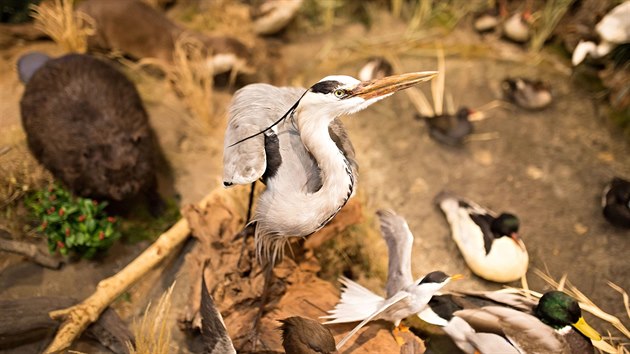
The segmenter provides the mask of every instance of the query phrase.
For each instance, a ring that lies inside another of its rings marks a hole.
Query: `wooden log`
[[[0,251],[4,251],[18,254],[24,256],[31,261],[48,268],[53,269],[58,269],[61,265],[62,261],[60,259],[53,256],[42,250],[39,246],[29,242],[15,240],[10,238],[8,231],[0,229]]]
[[[11,321],[0,321],[0,348],[9,348],[40,340],[59,326],[59,322],[52,319],[47,314],[54,310],[71,306],[78,301],[68,297],[35,297],[0,301],[0,312],[5,319],[10,317]],[[88,327],[86,333],[116,354],[124,354],[128,353],[125,342],[133,342],[133,336],[125,324],[113,309],[107,308],[97,322]]]

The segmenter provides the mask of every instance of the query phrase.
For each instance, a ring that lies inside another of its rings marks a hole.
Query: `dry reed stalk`
[[[443,113],[444,106],[443,102],[445,86],[445,63],[444,52],[443,48],[439,46],[437,51],[438,71],[437,77],[431,81],[431,90],[433,98],[434,110],[436,116],[441,116]]]
[[[48,2],[41,5],[31,5],[32,15],[35,21],[35,27],[48,35],[59,45],[69,52],[84,53],[87,51],[87,37],[95,33],[95,24],[94,20],[84,13],[74,11],[73,6],[74,0],[56,0],[52,3]]]
[[[422,92],[422,91],[414,87],[411,87],[405,90],[405,92],[416,109],[422,116],[426,117],[430,117],[434,116],[434,112],[431,106],[426,97]],[[397,56],[393,55],[390,55],[386,58],[391,62],[394,72],[403,72],[401,63]]]
[[[538,22],[533,35],[530,41],[530,49],[536,52],[540,51],[546,41],[552,33],[561,19],[573,2],[575,0],[547,0],[544,8],[542,12],[542,16]]]
[[[156,307],[152,308],[150,303],[148,304],[142,319],[139,324],[134,322],[134,328],[135,346],[131,343],[127,341],[127,347],[130,354],[167,354],[170,352],[171,334],[170,327],[167,320],[170,313],[172,294],[175,284],[174,282],[161,296]]]
[[[431,17],[433,6],[433,0],[419,0],[415,7],[413,14],[408,27],[410,31],[415,31],[422,27],[429,19]]]
[[[390,3],[391,7],[391,11],[392,15],[396,18],[400,18],[401,17],[402,9],[404,2],[403,0],[391,0]]]
[[[167,63],[161,60],[153,58],[146,58],[139,61],[140,66],[154,65],[161,69],[172,84],[175,91],[182,99],[186,107],[195,118],[202,128],[206,129],[212,126],[213,111],[212,107],[214,70],[208,61],[209,56],[203,43],[198,39],[192,35],[184,33],[176,40],[172,63]]]

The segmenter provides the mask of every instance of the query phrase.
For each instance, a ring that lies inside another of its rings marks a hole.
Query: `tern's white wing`
[[[413,236],[404,218],[389,210],[378,210],[377,214],[380,220],[380,227],[382,235],[386,242],[388,249],[388,273],[386,286],[387,298],[391,297],[408,285],[414,282],[411,271],[411,255],[413,243]]]
[[[404,291],[396,294],[392,297],[386,300],[379,309],[366,318],[360,323],[339,342],[336,347],[338,352],[342,346],[355,334],[366,324],[372,320],[376,318],[386,310],[395,304],[411,295],[408,292]]]

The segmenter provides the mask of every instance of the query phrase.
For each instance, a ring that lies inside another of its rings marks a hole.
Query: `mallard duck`
[[[358,77],[361,81],[368,81],[385,77],[393,75],[393,70],[392,66],[385,58],[381,57],[376,57],[368,60],[368,62],[363,66],[359,72]]]
[[[497,214],[473,202],[453,195],[447,192],[442,192],[435,197],[435,202],[444,213],[451,228],[452,236],[470,269],[477,275],[488,280],[498,282],[509,282],[519,279],[526,273],[528,265],[528,253],[522,240],[518,237],[519,221],[515,215],[507,213]]]
[[[339,280],[345,287],[342,291],[340,302],[322,318],[330,320],[323,324],[344,323],[362,321],[352,331],[337,344],[338,351],[359,329],[372,320],[382,319],[394,323],[394,336],[400,344],[402,339],[397,336],[397,332],[406,328],[399,324],[405,318],[421,312],[433,295],[453,279],[459,279],[461,275],[449,276],[440,271],[434,271],[419,279],[414,281],[411,272],[411,251],[413,243],[413,237],[404,218],[388,210],[382,210],[377,212],[381,225],[381,233],[387,244],[389,257],[386,290],[387,299],[377,295],[360,285],[344,277]]]
[[[511,291],[501,291],[491,292],[467,292],[433,296],[426,310],[418,316],[424,321],[444,327],[445,331],[464,352],[471,354],[475,352],[494,353],[486,348],[504,347],[499,353],[541,353],[580,354],[593,353],[594,349],[590,339],[601,340],[601,336],[582,318],[580,307],[576,300],[561,291],[551,291],[544,294],[538,302]],[[511,349],[505,345],[510,344]]]
[[[620,4],[614,8],[597,23],[595,30],[600,40],[598,44],[591,41],[580,41],[574,50],[572,57],[572,64],[576,66],[583,62],[587,55],[597,58],[603,57],[609,53],[617,46],[621,44],[630,42],[630,12],[630,2],[627,1]]]
[[[614,226],[622,228],[630,228],[630,182],[616,176],[605,188],[602,198],[603,216]]]
[[[532,80],[524,78],[505,78],[502,83],[502,90],[505,98],[522,108],[530,110],[540,110],[545,108],[551,104],[552,100],[551,90],[548,84],[539,80]]]

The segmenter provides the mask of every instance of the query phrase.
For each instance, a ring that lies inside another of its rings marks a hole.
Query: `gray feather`
[[[443,329],[461,350],[468,354],[479,353],[491,353],[514,354],[519,354],[519,351],[515,348],[504,338],[498,335],[489,333],[476,333],[472,327],[465,321],[458,317],[454,317]]]
[[[388,274],[386,287],[387,297],[391,297],[414,281],[411,271],[411,255],[413,243],[413,236],[404,218],[396,214],[390,210],[380,210],[376,212],[380,221],[380,227],[382,235],[388,247]]]
[[[280,118],[291,108],[304,92],[304,88],[280,88],[265,84],[252,84],[246,86],[235,93],[230,106],[228,122],[224,143],[224,168],[223,179],[225,185],[238,184],[247,184],[255,181],[262,177],[267,167],[266,162],[264,138],[263,134],[259,135],[235,145],[230,146],[240,140],[262,131],[267,128]]]
[[[202,275],[202,288],[200,312],[202,317],[202,326],[201,330],[202,334],[202,339],[204,343],[204,354],[236,354],[236,351],[224,325],[223,319],[214,302],[213,298],[209,293],[206,286],[204,277]]]
[[[516,343],[523,352],[530,353],[550,353],[569,354],[564,350],[568,347],[560,335],[556,333],[552,327],[548,326],[535,317],[517,310],[499,306],[487,306],[481,309],[456,311],[455,315],[462,318],[472,326],[477,332],[485,332],[503,335],[509,339],[511,343]]]

